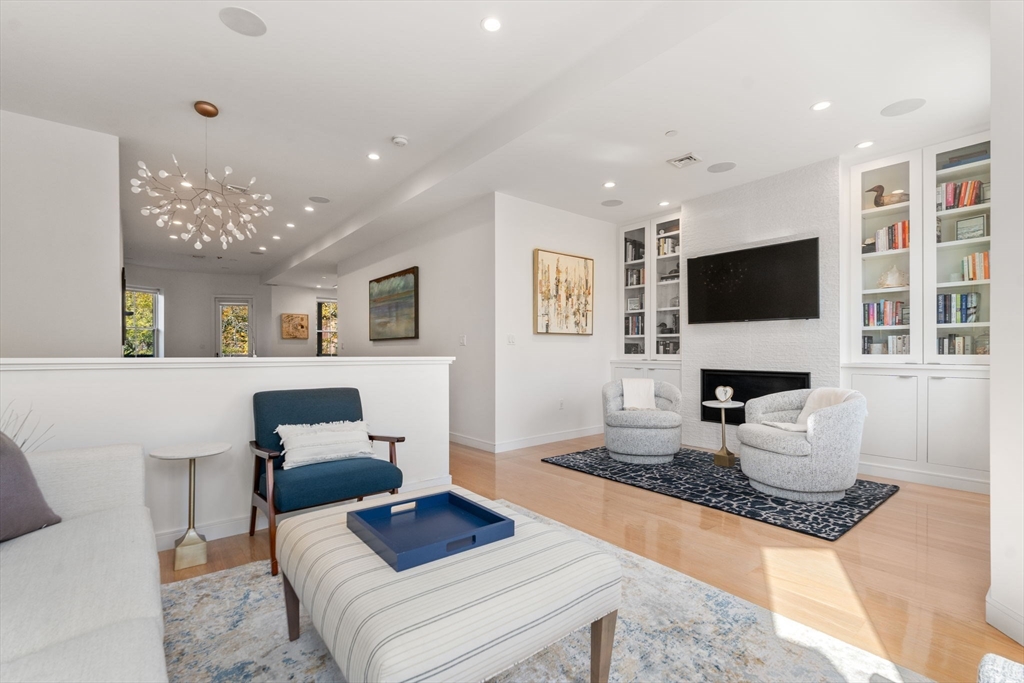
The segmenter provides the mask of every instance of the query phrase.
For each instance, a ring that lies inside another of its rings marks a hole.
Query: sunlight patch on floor
[[[779,637],[798,645],[817,650],[828,656],[829,649],[822,647],[821,639],[826,634],[878,656],[875,680],[903,681],[900,673],[889,657],[836,553],[828,549],[761,547],[764,574],[776,633]],[[832,658],[832,663],[847,680],[852,680],[842,660]]]

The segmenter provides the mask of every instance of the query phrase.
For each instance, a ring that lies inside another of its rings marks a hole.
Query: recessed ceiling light
[[[895,102],[887,106],[880,111],[881,115],[888,117],[892,117],[899,116],[910,113],[919,109],[926,104],[926,100],[919,98],[912,98]]]
[[[866,141],[856,144],[856,148],[860,149],[864,149],[869,147],[873,145],[873,141]]]
[[[240,34],[251,37],[256,37],[264,35],[267,31],[267,27],[264,21],[254,13],[246,9],[238,7],[227,7],[220,10],[219,17],[223,24],[232,30]]]
[[[367,155],[368,159],[373,160],[375,161],[380,159],[380,155],[376,153],[370,153]]]
[[[668,130],[663,134],[667,137],[672,137],[678,134],[676,130]]]
[[[619,206],[623,204],[623,200],[614,199],[606,200],[600,203],[604,206],[609,207],[615,207]]]
[[[287,222],[286,227],[291,228],[295,228],[295,224],[293,223],[288,223]]]
[[[317,286],[316,284],[316,288],[321,288],[322,286],[318,284]]]
[[[603,187],[606,188],[612,188],[616,186],[616,183],[612,181],[609,181],[604,183]]]
[[[308,212],[312,212],[314,211],[314,207],[310,206],[305,206],[304,209]]]
[[[322,276],[322,279],[327,279],[327,276]]]
[[[663,206],[661,207],[667,206],[671,203],[667,201],[663,201],[659,203],[659,206]]]
[[[259,249],[261,251],[265,251],[268,249],[264,246],[260,246]]]
[[[722,162],[711,165],[706,170],[711,173],[721,173],[729,171],[735,168],[736,164],[733,162]]]
[[[281,237],[277,235],[273,235],[272,238],[272,239],[276,240],[280,240],[281,238]]]
[[[822,101],[817,103],[816,103],[809,108],[814,111],[821,111],[826,109],[831,106],[831,102],[827,101]]]
[[[178,238],[178,236],[176,235],[169,235],[170,239],[177,240]]]
[[[319,196],[309,196],[309,201],[316,203],[325,204],[331,201],[327,198]]]
[[[501,24],[500,20],[495,17],[489,17],[484,19],[481,24],[484,29],[489,32],[496,32],[501,28]]]

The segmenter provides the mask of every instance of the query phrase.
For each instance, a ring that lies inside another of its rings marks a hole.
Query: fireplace
[[[731,386],[734,390],[733,400],[745,402],[769,394],[798,389],[810,388],[810,372],[800,372],[746,371],[702,369],[700,401],[717,400],[714,389],[719,386]],[[743,407],[725,410],[725,420],[727,424],[738,425],[745,421],[745,411]],[[709,408],[701,405],[701,421],[716,423],[721,423],[721,409]]]

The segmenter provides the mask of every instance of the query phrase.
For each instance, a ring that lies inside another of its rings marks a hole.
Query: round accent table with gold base
[[[174,567],[175,571],[207,563],[207,546],[205,538],[195,530],[195,499],[196,459],[220,454],[229,451],[232,446],[226,442],[206,442],[171,446],[156,449],[150,452],[149,456],[163,460],[189,460],[189,490],[188,527],[184,535],[175,542],[175,558]]]
[[[743,407],[744,403],[740,401],[724,401],[710,400],[701,402],[706,407],[721,409],[722,441],[721,449],[714,454],[714,465],[721,467],[727,467],[732,468],[735,464],[735,454],[728,450],[726,445],[725,414],[726,409]]]

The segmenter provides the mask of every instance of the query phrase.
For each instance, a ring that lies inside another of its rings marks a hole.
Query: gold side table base
[[[183,536],[175,542],[174,569],[176,571],[204,564],[207,562],[207,543],[204,537],[193,528],[189,528]]]
[[[719,467],[730,468],[734,467],[736,462],[736,454],[724,447],[715,453],[714,454],[714,465]]]

